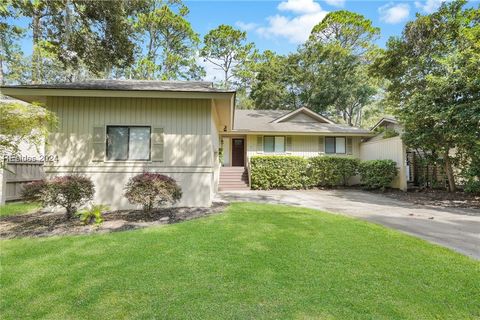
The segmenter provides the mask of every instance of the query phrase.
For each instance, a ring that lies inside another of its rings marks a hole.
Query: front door
[[[232,141],[232,166],[244,166],[244,139],[242,138],[233,138]]]

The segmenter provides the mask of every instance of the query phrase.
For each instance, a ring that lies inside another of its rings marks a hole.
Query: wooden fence
[[[43,162],[15,162],[13,163],[8,163],[6,168],[0,176],[0,182],[2,182],[2,186],[0,190],[2,201],[9,201],[21,199],[21,192],[23,185],[31,181],[40,180],[44,178]]]

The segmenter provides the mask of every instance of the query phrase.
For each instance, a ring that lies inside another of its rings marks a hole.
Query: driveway
[[[394,199],[378,194],[356,190],[322,190],[282,191],[277,190],[273,191],[248,191],[220,192],[217,197],[222,200],[229,201],[241,201],[258,202],[298,206],[343,214],[359,218],[387,226],[449,248],[476,259],[480,259],[480,210],[472,209],[433,207],[412,204]]]

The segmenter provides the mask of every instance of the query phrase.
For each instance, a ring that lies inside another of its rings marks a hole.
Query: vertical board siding
[[[144,125],[165,129],[165,160],[161,166],[212,166],[212,152],[211,101],[206,99],[162,99],[140,98],[112,98],[90,97],[49,97],[47,105],[50,110],[57,114],[59,121],[58,125],[49,138],[49,154],[57,154],[60,161],[53,166],[101,166],[103,163],[93,163],[93,146],[92,142],[93,128],[97,126],[118,125]]]
[[[318,147],[319,140],[319,136],[313,135],[306,136],[298,135],[292,135],[292,149],[288,153],[288,155],[299,156],[308,158],[320,155],[325,155],[324,153],[319,151],[319,145]],[[263,153],[257,149],[257,135],[247,135],[247,159],[255,155],[268,155],[268,153]],[[360,137],[352,137],[352,156],[358,158],[360,157]],[[339,156],[345,156],[343,155],[336,155]],[[335,155],[333,154],[327,154],[330,155]]]
[[[396,162],[399,173],[392,183],[392,187],[407,190],[406,161],[406,150],[402,140],[401,140],[400,136],[390,138],[365,142],[360,145],[360,160],[384,160],[388,159]]]

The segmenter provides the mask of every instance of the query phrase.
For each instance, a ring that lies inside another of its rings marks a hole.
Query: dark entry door
[[[233,138],[232,141],[232,166],[244,166],[244,139],[239,139]]]

